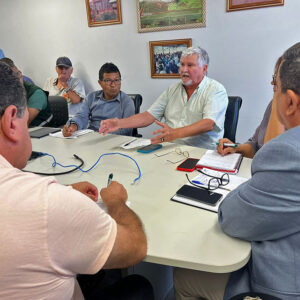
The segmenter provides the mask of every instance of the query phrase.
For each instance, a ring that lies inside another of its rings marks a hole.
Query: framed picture
[[[188,28],[205,27],[206,15],[206,0],[154,0],[136,0],[137,6],[138,32],[145,32],[158,31],[182,29]]]
[[[249,9],[265,7],[273,6],[277,6],[284,5],[284,0],[227,0],[227,11],[232,11]]]
[[[121,5],[120,0],[84,0],[86,1],[86,5],[88,21],[88,26],[90,27],[107,25],[118,24],[122,23],[121,9]]]
[[[149,41],[150,51],[151,75],[152,78],[180,78],[180,60],[183,49],[184,50],[192,45],[192,39],[175,39],[177,40],[159,41]]]

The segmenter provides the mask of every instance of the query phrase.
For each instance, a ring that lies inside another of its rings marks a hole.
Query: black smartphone
[[[138,149],[137,150],[138,152],[145,153],[149,153],[159,149],[163,147],[162,146],[161,144],[151,144],[146,146],[145,146]]]
[[[199,160],[200,159],[191,158],[187,158],[186,160],[181,163],[181,164],[177,166],[177,170],[188,172],[190,172],[194,171]]]
[[[221,194],[202,189],[193,186],[185,185],[184,184],[176,193],[176,195],[187,198],[191,200],[204,203],[210,205],[215,206],[220,199],[221,199],[223,195]]]

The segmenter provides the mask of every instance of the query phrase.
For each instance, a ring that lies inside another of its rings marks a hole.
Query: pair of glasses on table
[[[198,183],[193,182],[189,177],[187,173],[186,176],[189,183],[201,189],[204,189],[210,191],[218,189],[218,188],[223,189],[230,191],[230,189],[228,189],[225,187],[229,182],[230,181],[228,173],[224,173],[219,177],[208,174],[205,172],[201,170],[196,170],[200,173],[206,176],[207,178],[206,182],[201,184],[200,182]]]
[[[187,151],[182,151],[181,148],[176,148],[174,149],[176,150],[165,153],[161,154],[155,154],[156,157],[161,157],[175,152],[175,153],[179,155],[183,155],[184,157],[185,158],[176,161],[172,161],[167,159],[167,161],[173,164],[176,164],[182,161],[187,158],[189,158],[189,152]]]

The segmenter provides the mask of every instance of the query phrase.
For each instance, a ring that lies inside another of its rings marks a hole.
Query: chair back
[[[68,106],[67,102],[65,98],[61,96],[49,96],[48,99],[53,116],[52,120],[47,124],[47,127],[63,127],[67,122],[69,118],[68,113]]]
[[[138,114],[140,111],[140,107],[142,103],[142,96],[139,94],[126,94],[132,99],[134,103],[135,109],[135,114]],[[132,135],[132,136],[137,137],[142,137],[142,135],[140,134],[138,134],[137,128],[133,128]]]
[[[237,126],[238,125],[239,113],[242,103],[242,98],[238,96],[229,96],[228,99],[228,105],[225,116],[224,129],[224,138],[228,138],[230,140],[235,143]]]

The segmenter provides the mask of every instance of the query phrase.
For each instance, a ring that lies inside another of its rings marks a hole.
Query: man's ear
[[[16,142],[18,139],[18,127],[17,118],[18,120],[17,114],[17,110],[16,106],[12,105],[11,105],[6,108],[6,109],[4,113],[1,118],[1,127],[3,135],[5,135],[7,139],[8,139],[13,142]]]
[[[73,72],[73,67],[71,67],[71,73],[70,74],[74,73]]]
[[[103,83],[104,85],[103,81],[99,80],[98,81],[98,82],[102,89],[103,89]]]
[[[299,112],[300,108],[300,95],[299,95],[292,90],[288,89],[286,93],[287,95],[287,109],[286,114],[287,116],[291,116]]]

